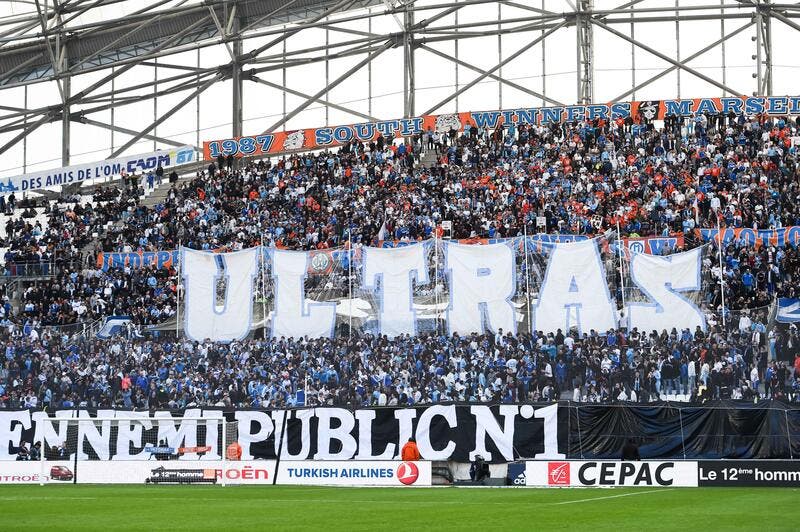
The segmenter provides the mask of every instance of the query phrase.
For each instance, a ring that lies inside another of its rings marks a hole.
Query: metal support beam
[[[460,88],[450,95],[427,110],[423,114],[425,115],[433,113],[449,102],[476,85],[506,64],[512,61],[547,38],[547,37],[568,24],[568,20],[564,20],[509,56],[489,70],[482,74],[466,85]]]
[[[590,13],[593,11],[593,0],[577,0],[576,11],[577,64],[577,103],[588,104],[594,102],[593,91],[593,73],[594,43]]]
[[[595,26],[631,45],[631,89],[614,99],[622,99],[672,72],[679,72],[678,97],[684,71],[729,94],[743,95],[727,86],[725,46],[727,40],[753,27],[754,56],[753,85],[746,93],[769,94],[773,91],[772,19],[799,31],[800,3],[783,3],[779,0],[712,0],[695,2],[666,0],[660,6],[640,7],[641,0],[632,0],[611,9],[595,9],[594,0],[567,0],[554,11],[546,11],[544,0],[426,0],[386,0],[380,8],[342,13],[352,8],[371,7],[370,0],[334,0],[322,3],[310,0],[286,0],[252,15],[252,0],[154,0],[146,7],[113,22],[115,31],[90,47],[87,43],[98,34],[108,33],[108,21],[81,22],[87,12],[122,0],[29,0],[30,13],[0,19],[0,63],[8,64],[0,74],[0,88],[52,79],[60,84],[61,100],[31,101],[38,109],[0,107],[0,133],[22,134],[3,147],[3,151],[44,123],[62,121],[62,163],[69,163],[70,122],[77,121],[135,137],[177,146],[181,144],[158,136],[156,129],[166,119],[155,106],[152,129],[140,131],[117,126],[113,109],[145,99],[155,101],[163,95],[197,98],[213,81],[232,79],[231,131],[235,137],[243,134],[243,81],[249,79],[283,92],[283,118],[269,130],[282,126],[317,101],[329,111],[336,109],[360,119],[375,121],[372,111],[372,59],[390,47],[403,48],[403,114],[416,116],[416,52],[418,47],[455,64],[456,78],[455,92],[428,112],[433,112],[458,97],[486,79],[497,81],[499,106],[508,105],[504,90],[508,86],[549,104],[565,105],[546,95],[554,90],[544,49],[541,62],[542,88],[537,81],[516,83],[504,78],[509,63],[538,43],[543,47],[558,28],[576,27],[576,100],[587,104],[604,95],[594,94],[594,33],[608,37]],[[650,47],[637,40],[651,28],[650,23],[674,23],[677,37],[684,37],[680,22],[712,21],[720,39],[689,56],[684,43]],[[307,89],[287,86],[288,69],[324,61],[335,77],[334,61],[357,56],[358,65],[314,95]],[[368,110],[365,114],[350,108],[358,105],[333,103],[332,89],[365,64],[368,69]],[[498,66],[487,70],[474,66],[458,55],[461,40],[474,38],[497,44]],[[230,58],[206,68],[165,63],[157,58],[185,52],[197,53],[209,47],[228,50]],[[158,79],[145,75],[146,82],[114,83],[116,77],[139,65],[167,67],[180,75]],[[694,59],[723,47],[722,75],[689,66]],[[636,69],[641,56],[636,47],[668,62],[669,67],[644,78]],[[507,58],[508,36],[520,34],[541,39]],[[497,16],[475,17],[472,11],[458,23],[460,10],[481,8],[497,10]],[[85,118],[112,108],[111,125]],[[285,81],[267,81],[254,74],[281,70]],[[305,101],[289,113],[286,108],[286,94],[298,96]],[[339,33],[319,47],[311,40],[322,31]],[[69,77],[103,70],[99,77],[73,83]],[[455,48],[455,59],[446,53],[433,48],[439,41]],[[462,87],[464,69],[474,70],[479,77]],[[743,26],[728,34],[730,20],[742,20]],[[75,41],[71,63],[63,44]],[[168,31],[165,26],[180,21],[183,14],[192,18]],[[286,48],[286,40],[294,35],[298,45]],[[513,7],[525,10],[523,15],[510,16]],[[392,81],[399,87],[399,71],[395,68]],[[455,24],[441,20],[455,13]],[[248,40],[255,43],[253,51],[246,52]],[[353,23],[369,24],[367,32]],[[200,125],[198,113],[196,132],[199,143]],[[541,90],[541,94],[524,86],[530,84]],[[391,29],[376,22],[392,22]],[[269,19],[270,27],[260,28]]]
[[[296,96],[306,99],[312,98],[312,96],[306,93],[265,80],[255,75],[249,75],[247,79],[281,91]],[[365,114],[345,106],[337,104],[318,97],[317,102],[328,107],[353,115],[368,121],[379,121],[380,119],[368,114]]]
[[[187,104],[199,94],[203,92],[220,79],[220,76],[207,81],[176,105],[169,110],[156,120],[137,134],[131,139],[111,154],[110,158],[117,157],[130,147],[135,144],[149,132],[165,121],[179,110]]]
[[[755,22],[751,22],[726,35],[724,35],[719,39],[694,53],[684,59],[684,63],[688,63],[713,49],[717,46],[722,45],[728,40],[746,30],[755,24]],[[625,98],[630,95],[635,99],[635,92],[659,79],[680,67],[673,65],[615,97],[610,101],[621,101]]]
[[[684,62],[680,62],[656,50],[651,47],[618,31],[604,23],[592,18],[592,23],[604,29],[610,33],[626,41],[631,43],[665,61],[685,71],[694,75],[712,85],[716,86],[733,94],[740,95],[744,95],[745,93],[731,88],[712,78],[703,74],[696,70],[687,66]]]
[[[243,85],[242,66],[238,59],[243,53],[242,39],[238,38],[233,41],[232,57],[234,58],[231,64],[232,80],[232,135],[234,138],[243,136]],[[239,34],[240,20],[234,17],[232,32],[237,35]]]
[[[414,19],[414,12],[410,10],[410,6],[406,4],[403,16],[403,39],[404,61],[404,117],[408,118],[415,115],[415,95],[416,91],[415,74],[414,31],[413,33]]]
[[[95,120],[89,118],[85,116],[79,116],[77,117],[72,117],[72,121],[78,122],[84,124],[99,127],[111,131],[133,136],[138,134],[140,132],[112,124],[108,124]],[[148,140],[152,140],[168,146],[182,147],[186,144],[184,143],[161,137],[155,135],[145,134],[141,138]]]
[[[40,119],[35,122],[26,125],[26,127],[17,135],[5,144],[0,147],[0,154],[3,154],[25,137],[40,127],[51,120],[51,116],[49,113],[43,115]]]
[[[71,142],[70,133],[71,126],[70,115],[70,107],[69,100],[71,88],[71,78],[66,76],[63,80],[63,91],[65,98],[65,102],[62,108],[62,145],[61,149],[62,157],[62,166],[65,167],[70,165],[70,146]]]
[[[106,84],[112,79],[121,75],[136,66],[137,62],[132,62],[126,64],[114,72],[91,85],[74,96],[72,99],[77,100],[93,92],[98,88]],[[162,49],[167,48],[174,42],[178,41],[186,34],[192,31],[206,19],[201,19],[200,21],[185,28],[168,39],[154,49],[154,53]],[[152,21],[142,25],[141,27],[149,25]],[[153,58],[150,56],[145,56],[141,59],[149,58]],[[76,67],[72,67],[73,71]]]
[[[252,59],[273,46],[282,42],[301,31],[303,28],[299,26],[286,31],[268,43],[257,48],[249,52],[246,59]],[[308,21],[307,24],[313,24],[323,20],[330,15],[342,10],[347,6],[355,2],[353,0],[340,0],[340,1],[324,11],[324,12]]]
[[[756,25],[756,34],[754,38],[756,45],[756,53],[753,57],[756,61],[756,72],[754,76],[757,80],[755,95],[772,95],[772,36],[771,25],[772,13],[770,5],[770,0],[757,0],[755,19]]]
[[[525,87],[517,83],[501,77],[498,75],[489,73],[484,70],[465,61],[449,55],[445,53],[423,44],[418,46],[418,48],[427,51],[447,60],[451,61],[458,66],[463,66],[481,74],[488,74],[487,77],[527,94],[545,101],[553,105],[560,106],[566,105],[558,100],[551,98],[546,95]]]
[[[270,133],[289,121],[300,113],[331,89],[337,86],[357,71],[387,50],[394,46],[394,42],[388,41],[387,42],[351,68],[338,78],[308,99],[299,106],[264,131],[264,135]]]

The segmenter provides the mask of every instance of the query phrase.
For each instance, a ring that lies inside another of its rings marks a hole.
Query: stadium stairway
[[[424,153],[420,159],[420,164],[425,167],[429,167],[437,165],[438,158],[437,154],[435,150],[429,150]]]
[[[156,184],[152,190],[148,190],[146,186],[144,187],[145,193],[139,200],[139,205],[150,208],[164,201],[167,197],[173,185],[165,178],[161,185]],[[104,234],[96,234],[91,243],[87,244],[82,250],[83,255],[86,257],[90,256],[94,257],[95,250],[94,246],[96,241],[103,238]],[[185,175],[180,177],[174,185],[178,186],[195,178],[196,172],[190,172]],[[122,227],[126,221],[120,220],[116,222],[110,222],[105,228],[103,232],[104,233],[112,229]]]

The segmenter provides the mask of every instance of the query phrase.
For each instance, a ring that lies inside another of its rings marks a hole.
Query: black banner
[[[735,486],[758,487],[800,487],[800,462],[790,461],[740,460],[736,461],[698,461],[698,486]]]
[[[286,410],[241,410],[222,412],[215,408],[137,413],[121,410],[74,410],[57,412],[61,420],[46,412],[0,410],[0,460],[14,460],[21,439],[29,444],[45,439],[45,458],[63,443],[62,455],[73,456],[78,449],[80,459],[128,459],[142,456],[146,446],[183,447],[209,459],[222,455],[221,449],[234,440],[242,446],[242,459],[273,459],[280,451],[282,460],[382,460],[398,458],[408,438],[415,437],[423,459],[468,462],[478,455],[493,463],[528,459],[619,460],[623,446],[633,439],[643,459],[800,459],[800,408],[780,402],[763,401],[755,404],[729,401],[697,405],[678,403],[621,404],[579,404],[566,402],[545,404],[439,404],[400,408],[396,407],[351,409],[327,407]],[[80,423],[63,420],[63,416],[76,417],[128,418],[134,415],[149,416],[142,420]],[[207,420],[225,415],[225,445],[221,421]]]
[[[225,445],[237,440],[241,447],[243,460],[276,458],[280,448],[281,460],[390,460],[399,458],[403,444],[414,437],[423,460],[449,460],[468,462],[478,455],[491,462],[505,462],[520,459],[556,459],[564,457],[558,443],[567,441],[566,419],[559,422],[559,406],[555,403],[547,405],[468,405],[440,404],[406,408],[367,408],[352,410],[328,407],[287,410],[240,410],[225,413]],[[45,455],[55,452],[54,447],[66,446],[61,455],[72,457],[77,449],[80,460],[96,460],[146,458],[150,447],[188,448],[210,460],[221,455],[223,436],[222,420],[207,419],[222,416],[218,409],[188,409],[184,411],[151,412],[145,419],[126,419],[132,412],[116,410],[58,412],[62,419],[54,419],[44,412],[0,411],[0,460],[14,459],[20,439],[30,444],[45,439]],[[84,420],[80,422],[63,420],[67,413]],[[90,421],[111,416],[121,420]]]
[[[620,459],[622,447],[631,439],[638,445],[642,459],[783,459],[800,458],[800,407],[773,401],[762,401],[755,404],[741,401],[718,401],[701,405],[678,403],[625,404],[605,405],[563,404],[562,408],[569,408],[569,426],[568,457],[574,459]]]

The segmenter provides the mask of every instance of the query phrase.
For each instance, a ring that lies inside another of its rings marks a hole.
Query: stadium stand
[[[799,135],[800,118],[733,115],[667,117],[662,125],[640,119],[556,124],[495,130],[467,126],[463,135],[426,132],[406,144],[389,144],[381,137],[369,144],[351,143],[334,152],[295,154],[278,160],[238,161],[222,159],[189,178],[140,176],[95,189],[93,195],[25,203],[9,199],[0,209],[9,214],[2,230],[6,294],[0,323],[5,355],[0,372],[0,405],[7,407],[111,406],[145,408],[208,405],[276,407],[301,404],[388,405],[458,400],[482,402],[568,399],[595,402],[657,398],[800,398],[800,355],[791,363],[800,340],[795,326],[771,326],[768,308],[776,297],[797,297],[798,253],[794,247],[745,246],[735,240],[722,249],[723,272],[713,260],[704,261],[704,274],[714,288],[705,295],[709,333],[665,329],[659,332],[615,330],[578,337],[577,333],[451,336],[427,335],[390,340],[366,334],[334,339],[251,339],[225,346],[161,337],[141,337],[144,328],[175,317],[177,310],[175,269],[98,268],[97,252],[153,251],[178,248],[238,250],[259,244],[303,250],[335,248],[348,240],[370,246],[382,238],[404,241],[432,238],[442,220],[452,220],[453,238],[511,237],[536,231],[536,216],[545,216],[547,233],[595,235],[620,224],[623,237],[682,235],[686,249],[703,244],[693,232],[701,227],[727,227],[776,228],[800,224],[798,147],[790,140]],[[134,325],[122,336],[101,342],[84,326],[108,315],[131,315]],[[727,327],[721,327],[719,276],[725,277]]]

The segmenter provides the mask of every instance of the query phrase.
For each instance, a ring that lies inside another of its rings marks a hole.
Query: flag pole
[[[621,234],[619,221],[617,220],[616,224],[617,236],[617,247],[619,262],[620,285],[621,289],[622,309],[622,316],[624,316],[626,306],[625,297],[624,270],[624,248],[623,250],[624,243],[621,238]]]
[[[261,267],[262,287],[262,317],[263,337],[265,341],[267,338],[267,316],[266,293],[267,288],[266,281],[266,249],[264,245],[264,236],[262,232],[260,240],[261,240],[260,250],[261,258]]]
[[[528,241],[527,234],[527,221],[523,221],[524,237],[524,251],[526,292],[526,304],[528,315],[529,334],[534,335],[533,326],[533,320],[530,299],[530,285],[529,280],[530,276],[527,245]]]
[[[721,292],[722,314],[722,323],[724,329],[726,326],[725,304],[724,281],[724,272],[722,254],[722,250],[723,236],[721,232],[720,219],[720,213],[716,213],[717,223],[717,230],[718,228],[717,236],[718,258],[720,270],[720,286]]]
[[[440,331],[439,328],[439,323],[440,309],[438,308],[439,302],[439,294],[438,290],[439,286],[438,269],[439,241],[439,226],[437,225],[434,229],[434,253],[435,257],[434,264],[434,283],[435,325],[436,335],[438,336]]]
[[[178,254],[178,264],[176,270],[177,274],[176,287],[176,296],[177,300],[176,315],[176,323],[175,330],[177,339],[179,338],[180,316],[181,294],[181,289],[182,281],[181,277],[183,253],[181,241],[179,239]]]
[[[352,315],[353,311],[352,292],[352,263],[353,259],[352,246],[352,227],[348,227],[348,232],[348,321],[349,325],[348,336],[349,341],[352,341]]]

